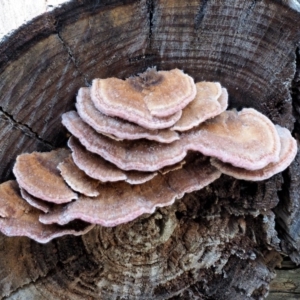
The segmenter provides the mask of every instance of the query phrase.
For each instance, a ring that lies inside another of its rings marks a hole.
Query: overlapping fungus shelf
[[[266,116],[251,108],[245,108],[240,111],[228,110],[228,92],[219,82],[195,82],[192,78],[180,70],[161,71],[151,68],[142,73],[124,80],[116,78],[94,79],[91,87],[80,88],[76,100],[76,111],[65,112],[62,117],[62,122],[72,135],[68,142],[68,148],[55,150],[47,153],[26,153],[18,156],[13,171],[17,179],[0,184],[0,230],[7,235],[24,235],[44,244],[53,238],[67,234],[79,235],[87,232],[96,224],[107,226],[115,226],[132,220],[145,213],[153,213],[156,208],[170,205],[188,193],[202,189],[220,177],[222,173],[244,180],[264,180],[287,168],[294,158],[297,151],[296,141],[288,130],[272,123]]]

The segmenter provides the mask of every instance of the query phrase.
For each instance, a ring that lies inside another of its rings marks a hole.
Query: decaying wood
[[[291,260],[285,259],[281,264],[281,269],[276,271],[277,275],[275,279],[271,282],[270,287],[270,295],[268,299],[277,300],[281,299],[285,299],[294,300],[299,299],[300,291],[299,279],[300,273],[300,267],[295,264],[290,261]]]
[[[82,86],[88,86],[93,78],[114,76],[122,78],[144,71],[148,67],[155,66],[159,69],[181,68],[197,80],[218,81],[229,90],[230,106],[235,108],[252,107],[267,115],[273,122],[290,129],[299,142],[300,127],[298,43],[300,39],[298,27],[300,14],[278,1],[198,0],[187,1],[169,0],[81,1],[74,0],[36,19],[0,43],[0,157],[1,161],[0,176],[2,182],[12,177],[11,170],[18,153],[47,150],[66,144],[67,134],[60,122],[61,114],[74,108],[75,93]],[[42,246],[26,238],[0,236],[0,295],[4,299],[262,299],[267,296],[271,281],[275,276],[275,267],[280,265],[282,254],[288,255],[296,263],[300,263],[299,213],[300,153],[286,171],[260,183],[236,180],[224,175],[213,184],[176,202],[170,207],[158,209],[151,215],[144,215],[134,221],[111,228],[97,227],[82,237],[62,237]],[[277,299],[283,292],[278,281],[268,299]],[[292,297],[299,295],[298,287],[286,291]]]

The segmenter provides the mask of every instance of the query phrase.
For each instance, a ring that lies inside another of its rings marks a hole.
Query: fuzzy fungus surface
[[[172,128],[172,130],[177,131],[185,131],[190,129],[202,123],[208,119],[212,118],[218,115],[227,109],[228,103],[228,94],[226,89],[221,87],[220,83],[206,82],[198,82],[196,86],[197,93],[195,99],[186,106],[183,110],[181,118],[176,122]]]
[[[69,202],[77,198],[77,194],[66,185],[57,168],[58,164],[62,162],[69,154],[68,149],[60,149],[46,153],[40,153],[36,152],[29,154],[23,154],[18,156],[15,164],[13,170],[19,185],[29,193],[40,199],[59,204]]]
[[[68,185],[75,191],[81,194],[83,194],[87,196],[94,197],[99,195],[97,188],[99,186],[100,182],[90,177],[84,172],[77,167],[73,160],[71,156],[68,156],[64,161],[60,163],[57,167],[60,171],[63,178]]]
[[[77,98],[76,105],[77,111],[81,119],[93,128],[98,132],[104,135],[114,137],[118,140],[135,140],[143,138],[156,141],[162,143],[170,143],[174,141],[179,139],[179,134],[176,132],[169,129],[153,130],[147,129],[140,126],[131,122],[129,122],[117,117],[113,117],[106,115],[100,111],[96,109],[96,108],[91,99],[90,92],[90,88],[81,88],[78,93]]]
[[[176,199],[182,198],[184,194],[201,189],[220,177],[221,173],[214,167],[209,162],[206,157],[195,157],[181,168],[167,173],[166,175],[159,174],[148,182],[140,185],[132,185],[121,181],[114,184],[104,184],[99,187],[99,196],[93,198],[81,197],[76,201],[70,204],[66,207],[55,208],[49,213],[40,216],[40,221],[45,224],[51,224],[56,223],[64,225],[76,219],[80,219],[84,221],[105,226],[114,226],[131,221],[144,213],[153,213],[156,207],[161,207],[173,204]]]
[[[196,88],[193,79],[189,76],[185,74],[180,70],[176,69],[169,71],[157,71],[154,69],[148,69],[147,71],[134,77],[123,80],[115,78],[101,79],[94,79],[91,90],[91,96],[96,108],[108,115],[120,117],[135,122],[148,117],[155,117],[159,118],[168,117],[180,111],[196,97]]]
[[[297,142],[292,136],[289,130],[278,125],[276,125],[276,129],[280,138],[280,146],[279,160],[275,162],[267,164],[264,168],[252,171],[247,169],[239,168],[221,161],[215,158],[211,158],[211,163],[216,167],[223,173],[231,176],[235,178],[244,180],[253,181],[259,181],[267,179],[276,174],[286,169],[291,163],[294,159],[297,153]]]
[[[68,234],[77,235],[81,235],[86,233],[94,227],[95,225],[79,221],[71,222],[65,226],[60,226],[56,224],[45,225],[39,222],[40,211],[25,201],[22,197],[17,182],[12,180],[1,184],[0,187],[0,230],[5,234],[9,236],[26,236],[41,243],[46,243],[52,239]]]
[[[102,182],[114,182],[123,180],[129,183],[134,184],[138,184],[143,183],[153,178],[157,173],[155,172],[142,172],[134,170],[132,171],[126,171],[119,168],[113,164],[107,161],[100,156],[96,154],[89,152],[76,138],[72,137],[68,140],[68,145],[72,151],[72,156],[75,164],[79,169],[83,171],[91,178],[97,179]]]
[[[156,208],[170,205],[188,193],[202,189],[220,177],[222,173],[244,180],[264,180],[287,168],[296,155],[297,145],[295,140],[287,129],[274,124],[266,116],[251,108],[245,108],[240,111],[228,110],[228,91],[218,82],[196,82],[181,70],[160,71],[152,68],[136,76],[125,79],[113,78],[95,79],[91,87],[80,88],[76,100],[76,110],[63,113],[62,122],[71,134],[66,149],[60,149],[45,153],[33,153],[23,154],[18,157],[13,170],[17,180],[0,184],[0,230],[6,235],[24,235],[43,243],[65,234],[82,235],[96,224],[104,226],[114,226],[131,221],[146,213],[153,213]]]

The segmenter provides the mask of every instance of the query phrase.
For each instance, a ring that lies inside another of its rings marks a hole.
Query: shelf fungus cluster
[[[201,189],[220,177],[224,173],[239,179],[250,180],[264,180],[288,167],[296,155],[297,149],[296,141],[288,130],[272,123],[266,116],[251,108],[245,108],[241,111],[227,110],[228,98],[227,90],[216,82],[199,82],[195,84],[192,78],[178,69],[167,71],[158,71],[149,68],[146,72],[123,80],[115,78],[95,79],[90,88],[81,88],[78,93],[76,103],[76,111],[67,112],[62,117],[62,122],[71,134],[67,148],[44,153],[21,154],[17,158],[13,170],[16,180],[0,184],[0,230],[7,235],[24,235],[43,243],[61,235],[68,234],[80,235],[85,233],[95,225],[113,226],[130,221],[145,213],[153,213],[156,208],[170,205],[186,193]]]

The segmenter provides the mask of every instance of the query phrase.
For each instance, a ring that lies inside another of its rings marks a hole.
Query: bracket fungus
[[[249,170],[237,167],[221,161],[215,158],[211,158],[211,163],[223,173],[231,176],[235,178],[240,179],[251,181],[257,181],[264,180],[269,178],[275,174],[281,172],[287,168],[291,163],[294,159],[297,153],[297,143],[295,139],[291,135],[290,131],[276,124],[276,129],[280,138],[280,150],[279,157],[278,161],[268,164],[264,167],[256,170]]]
[[[116,166],[98,155],[87,151],[85,147],[81,145],[79,141],[73,137],[71,137],[68,142],[68,145],[72,151],[72,156],[76,166],[81,170],[85,172],[90,178],[96,179],[102,182],[112,182],[124,180],[125,181],[132,184],[138,184],[143,183],[153,178],[157,173],[153,172],[141,172],[133,170],[134,171],[127,171],[120,169]]]
[[[226,110],[228,103],[228,94],[226,89],[221,87],[220,83],[206,82],[200,82],[196,84],[197,93],[195,99],[186,106],[183,110],[181,118],[173,125],[172,130],[181,131],[185,131],[190,129],[198,125],[206,120],[215,116]]]
[[[29,154],[23,154],[17,157],[13,170],[19,185],[22,188],[32,195],[43,200],[59,204],[69,202],[77,198],[77,194],[66,185],[57,168],[58,164],[60,163],[69,155],[69,151],[65,149],[61,149],[46,153],[40,153],[36,152]]]
[[[92,197],[98,196],[99,192],[98,193],[97,186],[98,188],[100,182],[94,179],[89,177],[86,173],[79,169],[74,162],[71,156],[68,156],[64,161],[60,163],[57,167],[60,171],[62,177],[69,186],[75,191],[84,195]]]
[[[0,230],[5,234],[9,236],[26,236],[35,240],[41,243],[45,243],[54,238],[68,234],[77,235],[81,235],[86,233],[94,227],[95,225],[79,221],[71,222],[65,226],[59,226],[58,224],[44,225],[39,220],[40,211],[25,201],[22,197],[17,182],[13,180],[2,183],[0,186]]]
[[[201,189],[215,180],[220,177],[221,173],[215,168],[211,166],[207,158],[200,157],[192,160],[181,168],[174,171],[169,172],[165,175],[159,174],[146,183],[138,185],[131,185],[122,181],[112,184],[111,183],[103,184],[99,187],[99,196],[93,198],[83,196],[65,207],[55,208],[47,214],[40,215],[40,221],[45,224],[51,224],[56,223],[64,225],[76,219],[80,219],[84,221],[105,226],[115,226],[119,224],[131,221],[144,213],[153,213],[156,207],[161,207],[171,205],[177,198],[181,198],[186,193]]]
[[[24,190],[25,189],[20,188],[21,195],[23,199],[27,201],[31,206],[36,208],[46,213],[48,213],[53,204],[49,202],[41,200],[33,196]]]
[[[153,68],[137,76],[123,80],[115,78],[101,79],[94,79],[91,89],[91,98],[97,109],[108,115],[120,117],[136,123],[141,119],[145,119],[153,117],[161,118],[170,116],[179,112],[190,102],[195,98],[196,92],[196,88],[193,79],[189,76],[185,74],[180,70],[176,69],[169,71],[157,71]]]
[[[98,132],[108,136],[115,137],[115,139],[120,140],[126,139],[131,140],[139,139],[143,138],[157,141],[161,143],[169,143],[179,139],[179,134],[176,132],[169,129],[154,130],[150,130],[129,122],[116,117],[111,117],[102,113],[102,112],[96,109],[91,99],[90,94],[90,88],[80,88],[77,96],[76,107],[79,115],[82,120],[92,127]]]
[[[25,235],[42,243],[47,242],[52,238],[66,234],[84,234],[96,224],[107,226],[115,226],[132,220],[145,213],[153,213],[156,208],[170,205],[188,193],[204,188],[225,173],[239,179],[250,180],[264,180],[288,167],[296,155],[297,149],[296,141],[288,130],[272,123],[266,116],[251,108],[245,108],[241,111],[227,110],[228,102],[228,91],[217,82],[202,82],[194,83],[193,79],[181,70],[161,71],[152,68],[139,75],[122,80],[117,78],[95,79],[90,88],[81,88],[78,93],[76,103],[77,111],[66,112],[62,117],[62,122],[72,135],[68,142],[69,149],[60,149],[45,153],[22,154],[18,157],[13,170],[17,180],[0,184],[0,230],[7,235]]]

